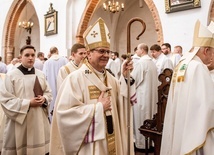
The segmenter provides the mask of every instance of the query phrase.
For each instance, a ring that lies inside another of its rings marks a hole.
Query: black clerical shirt
[[[29,74],[35,74],[35,68],[34,67],[32,68],[25,68],[21,63],[21,65],[17,67],[24,75]]]

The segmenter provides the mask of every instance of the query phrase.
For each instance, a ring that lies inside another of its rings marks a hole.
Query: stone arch
[[[83,14],[79,24],[76,37],[76,41],[81,43],[85,42],[83,40],[83,34],[85,30],[86,30],[90,19],[94,12],[96,7],[97,7],[100,0],[89,0],[87,3],[86,8]],[[150,10],[152,14],[153,18],[155,22],[156,31],[158,36],[158,40],[157,40],[161,45],[163,42],[163,33],[161,23],[157,9],[155,6],[154,2],[151,0],[145,0],[145,2]]]
[[[8,64],[14,57],[14,45],[15,31],[18,21],[19,17],[21,13],[21,12],[27,3],[27,1],[25,0],[21,0],[17,1],[15,2],[17,3],[13,3],[8,13],[7,22],[6,20],[5,29],[5,33],[3,39],[4,43],[2,44],[4,45],[3,47],[5,62]]]
[[[83,40],[83,34],[84,32],[87,28],[89,21],[91,17],[94,12],[94,11],[100,0],[88,0],[86,7],[82,15],[82,17],[79,24],[77,32],[76,39],[77,42],[81,43],[85,42]]]
[[[161,22],[158,11],[153,1],[154,0],[144,0],[152,14],[155,24],[156,31],[158,38],[157,42],[159,42],[159,44],[162,44],[164,39],[163,38],[163,34]]]

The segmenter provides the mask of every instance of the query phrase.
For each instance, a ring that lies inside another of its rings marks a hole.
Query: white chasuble
[[[190,62],[187,67],[186,72],[184,77],[184,81],[179,81],[177,74],[177,69],[183,69],[176,67],[170,87],[169,95],[166,108],[163,130],[163,133],[161,147],[161,155],[210,155],[214,154],[214,120],[213,122],[214,114],[214,98],[211,93],[214,91],[214,85],[209,72],[207,66],[203,64],[199,57],[195,56]]]
[[[118,116],[119,109],[117,108],[122,106],[120,102],[119,83],[112,75],[106,72],[107,80],[107,87],[102,80],[84,64],[81,67],[81,68],[69,74],[62,84],[59,90],[56,101],[56,107],[54,110],[53,120],[51,128],[51,155],[95,155],[108,155],[108,148],[106,136],[106,123],[105,116],[102,103],[96,101],[100,95],[101,91],[105,91],[105,96],[110,94],[111,104],[111,113],[113,121],[113,125],[115,137],[115,141],[116,155],[123,155],[123,143],[121,140],[121,135],[120,122]]]

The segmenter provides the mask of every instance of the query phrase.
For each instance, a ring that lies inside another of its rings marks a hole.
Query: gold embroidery
[[[183,82],[184,80],[184,76],[178,76],[177,78],[177,82]]]
[[[89,91],[90,99],[98,99],[101,93],[101,91],[95,86],[88,86]]]
[[[92,35],[95,39],[98,34],[99,33],[95,32],[94,30],[92,34],[91,32],[91,37]]]
[[[109,155],[116,155],[116,151],[115,138],[114,127],[114,123],[112,119],[113,133],[110,134],[107,132],[106,131],[107,139],[106,138],[108,150]],[[95,86],[88,86],[89,91],[90,95],[90,99],[98,99],[101,93],[101,91]],[[102,81],[98,75],[97,75],[92,66],[91,66],[87,60],[86,58],[84,61],[85,64],[92,72],[93,73]],[[106,71],[105,69],[104,71],[104,83],[107,87],[108,85]],[[106,91],[108,94],[108,96],[111,96],[111,92],[110,90],[106,90]],[[106,119],[106,128],[108,128],[107,121]],[[98,93],[99,90],[99,95]],[[106,113],[105,114],[106,116]]]
[[[109,155],[116,155],[115,141],[115,136],[114,131],[112,134],[108,134],[107,132],[107,139],[108,149]]]

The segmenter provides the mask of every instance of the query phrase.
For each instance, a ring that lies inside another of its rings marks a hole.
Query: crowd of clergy
[[[3,63],[0,56],[0,149],[2,155],[71,155],[75,154],[84,155],[114,155],[123,155],[127,154],[134,155],[134,150],[145,150],[145,137],[139,132],[139,128],[146,119],[152,119],[157,110],[159,81],[158,76],[167,68],[172,69],[174,73],[168,98],[163,133],[161,155],[182,155],[186,154],[197,155],[207,155],[214,154],[214,140],[213,124],[214,112],[214,98],[207,95],[214,90],[212,75],[214,64],[212,60],[214,56],[213,28],[205,27],[201,30],[202,25],[197,21],[193,42],[193,48],[183,55],[182,46],[178,45],[172,49],[170,43],[148,45],[141,42],[134,50],[130,58],[125,53],[120,57],[119,52],[109,51],[110,44],[109,40],[101,40],[99,45],[89,43],[89,33],[97,27],[92,25],[85,35],[85,45],[77,43],[72,46],[70,59],[60,55],[60,51],[55,47],[51,47],[48,58],[45,57],[43,52],[39,52],[31,45],[26,45],[21,48],[19,58],[15,58],[7,65]],[[206,44],[200,37],[196,31],[206,31],[211,33]],[[99,19],[95,24],[102,26],[103,19]],[[131,120],[130,128],[127,127],[127,118]],[[128,113],[130,108],[130,118],[125,117]],[[131,137],[129,143],[126,136]],[[132,104],[129,109],[126,104]],[[130,92],[130,99],[126,98]],[[131,87],[127,93],[128,85]],[[130,129],[132,133],[126,133]],[[127,78],[131,79],[129,84]]]

